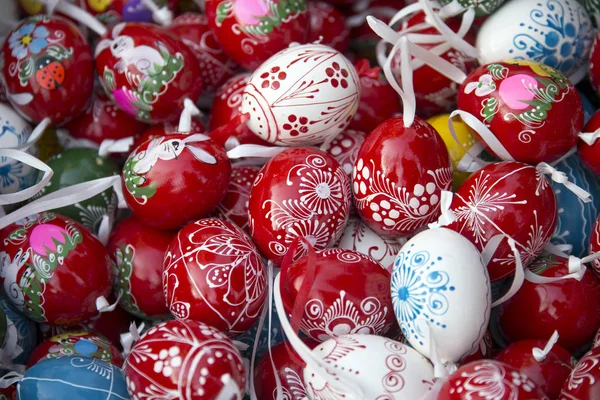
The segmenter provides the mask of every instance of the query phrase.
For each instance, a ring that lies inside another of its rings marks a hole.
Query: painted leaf
[[[31,76],[33,75],[35,62],[35,57],[31,57],[26,59],[22,61],[19,65],[19,78],[21,86],[26,86]]]

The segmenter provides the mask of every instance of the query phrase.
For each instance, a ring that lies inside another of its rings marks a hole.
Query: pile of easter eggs
[[[600,398],[600,43],[597,39],[600,3],[581,0],[90,0],[70,1],[10,0],[0,25],[0,399],[362,400],[590,400]]]

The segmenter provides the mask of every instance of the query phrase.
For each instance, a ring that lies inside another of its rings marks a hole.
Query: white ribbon
[[[140,0],[146,8],[152,12],[152,16],[154,21],[158,24],[165,26],[171,25],[173,18],[173,14],[170,9],[166,5],[160,8],[151,0]]]
[[[112,139],[107,139],[103,140],[99,147],[98,152],[98,156],[105,157],[110,154],[130,152],[129,151],[134,142],[134,137],[128,137],[120,139],[116,140]]]
[[[75,138],[70,135],[69,132],[63,129],[57,129],[56,133],[60,146],[66,149],[75,148],[85,148],[98,149],[99,147],[97,143],[92,141],[88,139],[79,138]]]
[[[40,1],[46,4],[48,14],[52,15],[56,10],[70,17],[86,26],[100,36],[106,35],[107,28],[92,15],[86,11],[72,4],[65,0],[42,0]]]
[[[561,257],[566,258],[568,258],[572,250],[573,246],[569,244],[554,244],[550,242],[544,246],[544,251],[551,254]]]
[[[478,154],[475,154],[465,147],[458,139],[455,133],[451,119],[457,115],[459,115],[464,123],[476,132],[499,158],[505,161],[514,161],[514,159],[508,151],[489,128],[473,115],[465,111],[459,110],[454,110],[450,116],[448,125],[455,141],[463,147],[471,156],[475,161],[479,159]]]
[[[123,292],[119,292],[119,294],[117,297],[116,301],[111,305],[104,296],[99,296],[96,300],[96,309],[97,307],[98,312],[102,313],[111,312],[116,308],[122,296]]]
[[[595,142],[600,136],[600,129],[598,129],[593,132],[589,132],[581,133],[578,136],[581,140],[590,146],[592,146]]]
[[[192,121],[192,117],[200,115],[200,111],[193,102],[193,101],[188,98],[184,99],[184,108],[180,116],[178,128],[178,132],[183,133],[188,133],[191,131]]]
[[[23,379],[23,374],[15,371],[11,371],[6,374],[1,378],[0,379],[0,388],[7,388],[14,384],[18,382]]]
[[[552,349],[554,345],[558,342],[559,336],[558,331],[555,330],[551,337],[547,343],[543,350],[536,347],[532,348],[532,354],[534,358],[537,362],[543,362]]]
[[[132,348],[136,341],[140,340],[140,336],[145,326],[145,323],[141,323],[139,327],[134,323],[136,322],[131,322],[129,327],[129,331],[120,335],[120,342],[124,350],[123,353],[125,359],[130,353]]]
[[[11,357],[10,353],[4,349],[0,349],[0,369],[12,371],[23,374],[26,369],[26,366],[21,364],[13,364],[13,357]]]
[[[241,145],[240,141],[234,136],[230,136],[226,141],[224,144],[224,148],[228,151],[233,149]]]
[[[223,385],[220,391],[215,398],[215,400],[227,400],[236,399],[241,400],[243,394],[240,389],[236,381],[232,378],[230,374],[223,374],[220,379]],[[252,375],[249,379],[253,380]]]
[[[568,279],[575,279],[580,282],[587,270],[585,264],[591,262],[600,258],[600,252],[597,252],[580,259],[580,258],[573,256],[559,256],[568,259],[567,263],[568,273],[562,276],[554,277],[547,277],[536,274],[530,270],[525,270],[525,279],[530,282],[537,284],[546,284]]]
[[[542,162],[537,165],[536,169],[546,175],[550,175],[550,177],[554,182],[559,183],[563,185],[585,203],[588,203],[592,201],[591,194],[586,191],[573,183],[569,182],[568,178],[564,172],[558,170],[546,163]]]
[[[98,230],[97,237],[100,242],[105,246],[107,245],[111,234],[114,223],[114,217],[107,215],[103,215]]]
[[[289,149],[289,147],[285,147],[275,146],[272,147],[253,144],[244,144],[227,151],[227,155],[229,159],[236,159],[249,157],[256,158],[271,158],[275,156],[284,151]]]
[[[448,376],[457,369],[456,364],[452,363],[445,366],[439,357],[437,342],[435,339],[433,331],[430,326],[429,321],[425,320],[426,333],[425,334],[430,336],[430,344],[429,359],[432,363],[434,367],[434,373],[435,383],[427,393],[421,397],[421,400],[436,400],[443,384],[447,381]]]
[[[504,236],[508,238],[508,243],[513,253],[515,260],[515,272],[511,286],[509,290],[506,294],[496,301],[492,303],[492,308],[497,306],[507,301],[511,298],[516,294],[523,284],[525,279],[525,272],[522,263],[521,257],[519,251],[517,250],[515,241],[511,238],[507,236]]]
[[[7,157],[13,159],[30,166],[38,170],[43,172],[43,176],[39,182],[30,187],[14,193],[0,194],[0,205],[5,205],[18,203],[29,199],[32,197],[45,187],[51,179],[54,173],[50,167],[35,157],[23,151],[11,149],[0,149],[0,157]]]
[[[25,151],[38,142],[47,128],[51,125],[51,120],[48,118],[44,118],[33,130],[24,144],[18,146],[6,148],[7,149],[11,149]]]
[[[442,190],[440,204],[441,214],[437,221],[429,224],[428,225],[429,228],[438,228],[447,226],[457,220],[456,215],[450,208],[452,203],[453,197],[453,193],[449,191]]]
[[[119,208],[123,208],[127,207],[123,195],[120,176],[116,175],[85,182],[70,186],[44,196],[5,216],[0,219],[0,229],[31,215],[49,210],[63,207],[87,200],[95,196],[112,187],[116,194],[119,200]]]
[[[476,172],[480,169],[487,165],[492,164],[491,162],[487,162],[481,159],[479,156],[485,148],[485,144],[478,142],[469,149],[465,153],[457,165],[456,170],[460,172],[467,172],[472,173]],[[455,132],[451,129],[451,134],[458,143],[458,139]],[[473,158],[471,154],[477,154],[477,158]],[[465,147],[461,142],[461,146],[465,149]]]

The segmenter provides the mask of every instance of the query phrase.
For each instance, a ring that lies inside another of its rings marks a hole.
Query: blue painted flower
[[[441,317],[447,313],[449,305],[448,300],[444,292],[449,291],[455,291],[454,287],[449,285],[450,278],[446,272],[434,270],[436,261],[440,261],[442,257],[432,260],[429,252],[425,251],[414,253],[409,250],[398,253],[394,266],[391,284],[391,291],[394,310],[404,336],[408,339],[416,338],[422,346],[423,335],[415,323],[417,319],[423,319],[434,325],[444,328],[446,327]]]
[[[47,38],[49,34],[49,32],[47,28],[43,26],[37,26],[34,24],[23,24],[20,28],[13,32],[9,38],[9,47],[12,51],[12,55],[19,60],[26,58],[28,51],[31,53],[36,55],[46,48],[48,44]]]

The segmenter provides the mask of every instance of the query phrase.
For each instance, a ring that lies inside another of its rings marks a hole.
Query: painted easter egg
[[[162,231],[146,226],[133,217],[129,217],[118,223],[114,228],[107,246],[107,250],[114,263],[114,272],[115,280],[112,288],[116,294],[122,294],[118,304],[126,311],[139,318],[146,319],[160,318],[169,315],[169,311],[165,304],[162,288],[162,272],[164,253],[174,237],[176,232]]]
[[[534,357],[533,348],[543,349],[546,345],[547,340],[525,340],[523,341],[515,342],[504,349],[496,356],[496,360],[507,364],[517,369],[524,374],[530,379],[545,393],[552,399],[558,399],[563,385],[569,376],[573,367],[574,363],[570,353],[559,345],[555,344],[551,349],[544,359],[539,361]]]
[[[589,69],[588,71],[592,86],[596,93],[600,93],[600,43],[598,40],[597,35],[594,39],[592,47],[590,54],[589,63]]]
[[[308,1],[308,10],[310,25],[308,34],[307,43],[318,43],[329,46],[343,53],[347,51],[350,40],[350,30],[346,23],[346,18],[338,9],[324,1]]]
[[[44,360],[69,356],[89,357],[101,360],[107,363],[111,363],[118,367],[122,365],[123,361],[123,357],[115,345],[109,342],[106,338],[85,332],[81,331],[77,331],[57,335],[38,345],[29,358],[27,364],[28,368]]]
[[[474,8],[477,17],[481,17],[486,16],[491,14],[495,11],[503,4],[505,0],[458,0],[454,3],[456,3],[464,9]],[[441,0],[440,4],[444,6],[454,2],[453,0]]]
[[[214,216],[232,223],[245,232],[250,235],[249,225],[248,206],[251,188],[260,171],[260,167],[255,165],[244,165],[244,163],[232,166],[231,180],[224,199],[217,207]]]
[[[6,318],[6,332],[4,340],[1,347],[4,352],[8,355],[14,364],[24,364],[28,359],[38,343],[38,333],[36,324],[20,312],[3,296],[0,299],[0,306]]]
[[[594,274],[587,270],[581,280],[570,278],[548,283],[533,283],[526,280],[518,292],[505,303],[499,306],[499,324],[500,332],[509,342],[513,342],[529,339],[548,340],[556,329],[559,333],[558,344],[570,352],[575,353],[590,342],[600,327],[600,284]],[[561,277],[569,274],[568,259],[549,255],[537,259],[530,267],[531,271],[542,277]]]
[[[164,294],[167,306],[174,317],[180,320],[194,320],[201,321],[231,335],[244,332],[250,328],[259,316],[266,298],[266,270],[259,253],[249,237],[233,224],[214,218],[209,218],[196,221],[185,226],[172,241],[165,252],[162,277]]]
[[[314,279],[306,294],[300,294],[308,268],[308,256],[303,256],[289,266],[284,280],[281,281],[281,292],[284,308],[287,314],[291,315],[299,298],[307,298],[300,322],[300,330],[309,337],[319,342],[324,342],[330,338],[350,334],[388,335],[397,330],[394,325],[394,317],[389,289],[390,273],[373,259],[355,251],[334,248],[316,252],[316,267]]]
[[[54,171],[54,175],[50,182],[32,198],[34,199],[72,185],[119,174],[119,167],[112,159],[98,155],[98,150],[86,148],[72,148],[64,150],[47,160],[47,164]],[[73,219],[84,226],[90,232],[97,233],[103,218],[107,216],[114,220],[118,201],[116,193],[110,188],[91,198],[66,207],[55,209],[57,213]]]
[[[82,226],[71,219],[49,212],[30,216],[8,226],[1,231],[3,239],[4,247],[1,255],[0,278],[9,301],[28,317],[37,322],[45,322],[58,325],[72,325],[98,314],[95,300],[101,296],[108,297],[111,287],[111,271],[112,263],[103,245]]]
[[[347,174],[334,158],[322,151],[310,148],[297,148],[285,150],[267,162],[258,175],[251,190],[248,208],[251,235],[261,253],[278,266],[294,240],[299,237],[307,239],[317,251],[335,245],[345,227],[349,215],[351,196]],[[304,251],[299,251],[296,256],[302,256]]]
[[[556,228],[550,242],[556,244],[568,244],[572,245],[571,255],[578,257],[584,257],[587,252],[593,225],[600,210],[600,178],[592,173],[576,153],[553,166],[558,170],[566,174],[570,181],[591,194],[591,201],[586,203],[562,185],[553,181],[550,181],[555,193],[557,201],[558,213]]]
[[[592,399],[597,397],[600,392],[600,348],[593,348],[582,357],[572,371],[562,388],[560,400],[580,399]]]
[[[501,162],[488,165],[470,176],[454,195],[451,208],[458,219],[447,227],[467,237],[481,252],[492,237],[503,234],[508,235],[514,240],[522,261],[523,267],[527,267],[539,255],[554,233],[557,219],[557,201],[552,187],[545,176],[537,168],[518,162]],[[495,282],[514,274],[515,268],[514,254],[504,239],[492,256],[487,268],[491,281]]]
[[[246,384],[246,371],[239,352],[227,336],[214,328],[194,320],[180,321],[173,320],[159,324],[149,329],[134,346],[125,363],[124,370],[130,395],[138,399],[155,396],[169,398],[184,396],[188,399],[216,399],[224,384],[223,380],[228,377],[237,387],[232,396],[237,399],[242,397]]]
[[[312,352],[316,358],[325,363],[328,369],[318,373],[308,366],[304,369],[304,380],[309,399],[326,398],[334,400],[340,400],[346,398],[362,398],[350,387],[344,387],[344,391],[340,390],[340,383],[335,386],[336,381],[351,382],[361,390],[363,398],[383,398],[396,400],[405,399],[420,399],[431,390],[434,379],[433,368],[429,361],[415,350],[399,342],[378,336],[370,335],[346,335],[330,339],[314,348]]]
[[[231,173],[231,164],[223,148],[215,143],[206,136],[199,134],[190,135],[172,134],[144,142],[131,153],[123,169],[123,184],[125,199],[137,219],[141,222],[157,229],[176,229],[197,218],[205,216],[212,212],[225,196]]]
[[[177,36],[187,45],[197,58],[200,67],[203,89],[209,92],[213,92],[227,80],[235,75],[235,71],[237,66],[222,49],[215,36],[209,28],[208,18],[203,14],[186,13],[174,19],[168,30]]]
[[[469,74],[459,89],[458,98],[458,108],[471,114],[490,129],[493,138],[482,137],[497,156],[505,160],[513,159],[517,161],[533,164],[554,161],[568,152],[577,143],[577,136],[583,127],[583,109],[580,97],[574,87],[564,75],[552,68],[534,61],[515,60],[511,61],[501,61],[481,66]],[[476,130],[479,134],[483,135],[481,128]],[[503,150],[493,139],[498,140]]]
[[[358,108],[349,127],[352,129],[367,133],[367,134],[374,130],[378,125],[402,111],[402,106],[397,92],[382,77],[381,69],[378,67],[371,68],[368,60],[362,59],[355,64],[356,69],[360,82],[360,98]]]
[[[205,5],[209,26],[222,48],[236,63],[249,70],[253,70],[270,57],[294,42],[305,43],[307,38],[309,26],[309,15],[306,0],[282,0],[274,1],[252,0],[206,0]]]
[[[361,146],[365,139],[366,135],[361,132],[349,129],[347,129],[334,138],[330,143],[326,143],[322,148],[327,153],[335,158],[347,174],[351,175],[354,164]]]
[[[410,128],[406,128],[401,117],[395,117],[384,122],[367,136],[358,153],[352,176],[355,205],[359,215],[374,231],[383,236],[396,237],[410,236],[419,229],[436,220],[440,214],[440,198],[442,190],[449,190],[452,182],[452,170],[446,146],[433,127],[418,117]]]
[[[511,59],[529,60],[544,64],[556,69],[568,77],[574,75],[587,59],[592,45],[594,30],[591,19],[581,4],[576,0],[522,0],[508,2],[489,17],[482,25],[477,36],[477,46],[479,62],[485,64]],[[503,34],[499,35],[500,30]]]
[[[412,238],[401,249],[394,264],[391,283],[392,300],[395,313],[404,336],[413,347],[425,356],[431,356],[431,341],[434,340],[438,347],[438,355],[443,363],[455,363],[478,346],[488,326],[491,307],[491,289],[485,267],[480,252],[468,239],[447,228],[436,228],[423,231]],[[461,260],[460,264],[455,263],[457,259]]]
[[[600,140],[596,140],[591,144],[589,144],[583,140],[578,141],[577,151],[581,159],[586,165],[596,176],[600,176]],[[600,127],[600,112],[595,112],[582,130],[587,133],[595,133]]]
[[[124,373],[116,366],[91,357],[67,356],[58,358],[53,358],[39,362],[26,371],[21,381],[17,382],[17,400],[26,400],[46,397],[55,398],[83,398],[91,400],[114,400],[129,399]]]
[[[510,365],[494,360],[482,360],[472,362],[461,367],[447,378],[440,390],[437,399],[442,400],[482,400],[490,397],[496,400],[510,400],[514,399],[525,400],[549,400],[542,390],[525,374]]]
[[[32,167],[23,163],[7,157],[0,157],[0,194],[14,193],[32,186],[37,182],[39,171]],[[27,122],[8,105],[0,103],[0,148],[11,148],[24,145],[31,134],[31,128]],[[35,145],[26,150],[30,154],[36,154],[36,147]]]
[[[86,109],[92,92],[93,84],[93,58],[88,42],[75,25],[61,17],[40,15],[23,20],[17,27],[12,30],[4,44],[3,50],[4,60],[2,71],[2,76],[9,100],[15,109],[29,120],[37,124],[48,117],[54,125],[60,125],[75,117]]]
[[[206,129],[201,120],[196,117],[192,117],[191,122],[190,132],[184,132],[180,132],[178,125],[170,122],[166,122],[159,124],[157,124],[148,129],[147,124],[145,130],[134,136],[134,143],[132,147],[135,149],[145,142],[148,141],[172,134],[188,134],[191,132],[196,133],[206,133]]]
[[[249,113],[248,128],[265,141],[278,145],[307,146],[320,144],[342,132],[354,117],[359,103],[360,89],[359,79],[354,67],[346,57],[331,47],[315,44],[294,45],[274,55],[266,61],[254,72],[244,90],[241,109],[241,113]]]
[[[196,101],[202,90],[202,80],[198,60],[189,48],[173,34],[152,24],[138,23],[120,23],[108,32],[99,42],[95,50],[96,71],[105,90],[113,101],[121,110],[143,122],[154,123],[177,119],[183,107],[183,103],[186,98]]]

